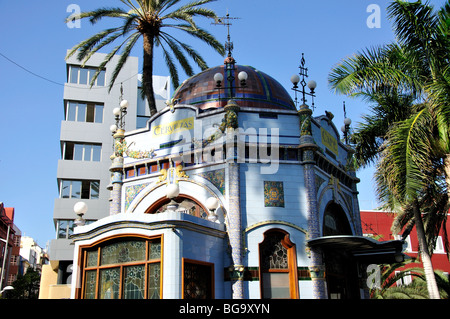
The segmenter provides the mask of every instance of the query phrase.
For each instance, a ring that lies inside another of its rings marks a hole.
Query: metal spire
[[[211,24],[218,25],[223,25],[227,26],[227,40],[225,43],[225,48],[228,52],[228,57],[232,57],[233,46],[233,42],[231,42],[230,30],[230,26],[233,24],[229,21],[232,20],[236,20],[241,18],[234,17],[230,17],[230,16],[227,9],[227,13],[225,17],[217,17],[213,23]]]

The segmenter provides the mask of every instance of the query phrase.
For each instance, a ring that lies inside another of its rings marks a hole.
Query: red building
[[[394,236],[391,231],[391,227],[395,216],[391,213],[378,211],[360,211],[363,234],[366,235],[373,235],[377,240],[382,241],[397,239],[399,239],[399,236]],[[441,233],[437,240],[435,249],[432,256],[432,261],[434,270],[440,270],[448,275],[450,272],[450,262],[447,257],[447,253],[445,250],[443,243],[444,234],[441,229]],[[415,226],[410,234],[406,239],[407,247],[404,253],[417,259],[419,247]],[[421,262],[418,264],[414,263],[414,264],[407,265],[407,268],[422,266]],[[446,224],[447,233],[450,233],[450,225]]]
[[[14,208],[4,207],[3,202],[0,202],[0,271],[2,278],[0,278],[0,288],[4,288],[5,286],[10,285],[16,278],[19,271],[20,259],[20,240],[21,234],[19,229],[14,224]],[[7,249],[4,248],[7,242]],[[4,264],[4,269],[2,268]]]

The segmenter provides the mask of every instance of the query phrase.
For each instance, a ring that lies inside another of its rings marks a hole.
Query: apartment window
[[[402,286],[406,286],[412,283],[412,277],[410,272],[403,272],[403,273],[400,271],[395,271],[395,275],[398,276],[402,274],[404,275],[399,279],[396,282],[396,284],[398,287]]]
[[[260,275],[261,295],[262,299],[267,299],[298,298],[298,281],[296,261],[295,245],[289,239],[289,235],[281,230],[276,229],[267,231],[264,235],[264,241],[259,245],[260,261]]]
[[[435,253],[444,254],[445,252],[442,236],[438,236],[436,240],[435,247],[433,252]]]
[[[412,247],[411,241],[411,237],[408,235],[404,240],[406,245],[405,250],[405,252],[413,252]],[[402,235],[396,235],[393,237],[397,240],[401,240],[402,239]]]
[[[14,236],[14,246],[18,247],[21,246],[21,236]]]
[[[17,255],[12,255],[10,261],[10,265],[19,265],[19,256]]]
[[[92,67],[82,67],[74,65],[69,66],[68,82],[74,84],[81,84],[85,85],[90,84],[98,68]],[[105,86],[105,70],[102,70],[93,84],[95,86]]]
[[[73,220],[58,220],[57,223],[57,238],[60,239],[68,239],[70,235],[72,235],[73,234],[74,222]]]
[[[74,220],[67,220],[61,219],[56,221],[56,225],[57,239],[69,239],[69,237],[73,234],[74,226],[75,228]],[[95,221],[93,220],[86,220],[84,225],[87,225]]]
[[[87,199],[99,199],[99,187],[100,181],[84,180],[61,180],[60,193],[60,198],[64,198]]]
[[[66,121],[88,122],[93,123],[103,123],[103,112],[104,106],[103,104],[75,101],[66,101]]]
[[[101,144],[90,144],[70,142],[64,142],[63,149],[63,153],[62,155],[64,160],[70,160],[91,161],[101,161]]]
[[[161,237],[147,239],[128,237],[120,237],[92,247],[88,247],[82,250],[82,284],[80,299],[161,299],[161,260],[162,244]]]

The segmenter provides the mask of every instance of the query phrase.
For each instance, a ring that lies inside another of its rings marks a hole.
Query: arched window
[[[159,299],[161,296],[161,254],[162,249],[161,244],[161,237],[148,238],[128,237],[118,237],[90,247],[82,248],[82,266],[81,264],[82,284],[81,293],[79,298],[84,299]]]
[[[339,205],[335,203],[330,203],[326,208],[324,215],[323,224],[323,236],[344,235],[352,235],[351,228],[345,213]]]
[[[169,209],[175,210],[184,213],[205,219],[209,217],[206,209],[204,208],[193,199],[186,196],[179,196],[172,201],[167,198],[164,198],[158,201],[148,208],[146,212],[150,214],[162,213]]]
[[[295,245],[290,241],[288,233],[278,229],[267,231],[264,235],[264,241],[259,244],[260,264],[260,274],[261,296],[264,299],[293,298],[292,299],[299,298],[296,253]]]

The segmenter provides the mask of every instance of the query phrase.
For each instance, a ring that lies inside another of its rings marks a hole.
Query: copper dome
[[[277,81],[270,76],[250,66],[235,65],[235,68],[231,70],[226,70],[224,65],[208,69],[188,79],[182,83],[174,93],[174,100],[179,104],[184,104],[193,105],[203,110],[224,107],[229,99],[235,100],[239,106],[245,107],[280,110],[296,110],[293,100],[283,86]],[[238,76],[241,71],[245,71],[248,75],[245,88],[235,88],[240,86]],[[224,77],[220,90],[217,89],[213,76],[217,73],[221,73]],[[230,75],[234,78],[234,83],[231,88],[227,80]]]

